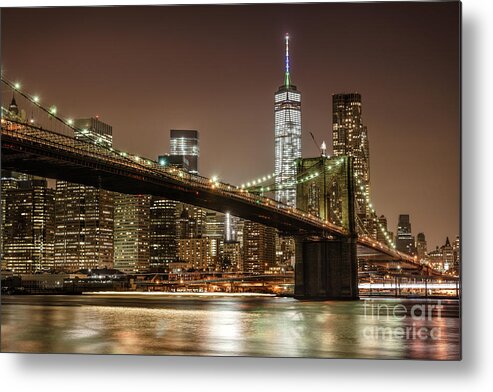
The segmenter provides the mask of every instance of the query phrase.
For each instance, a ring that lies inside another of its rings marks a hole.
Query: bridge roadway
[[[225,213],[276,228],[286,235],[326,238],[348,236],[346,229],[312,215],[285,205],[269,198],[252,194],[236,186],[185,172],[176,168],[159,165],[157,162],[114,149],[100,144],[78,140],[73,137],[13,121],[2,119],[1,136],[2,168],[44,177],[73,182],[121,193],[132,194],[147,194],[166,198]],[[410,256],[397,251],[368,237],[360,236],[358,240],[358,255],[373,261],[392,261],[402,263],[411,268],[423,268]]]

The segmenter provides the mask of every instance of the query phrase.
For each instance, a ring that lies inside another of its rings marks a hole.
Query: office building
[[[112,268],[114,255],[113,248],[114,204],[114,198],[113,193],[105,190],[64,181],[56,181],[55,210],[55,222],[56,226],[55,237],[55,262],[58,269],[67,272],[73,272],[81,269]]]
[[[301,135],[302,131],[301,122],[301,94],[292,83],[290,71],[289,46],[289,35],[286,35],[285,40],[286,53],[285,54],[285,71],[284,82],[275,94],[275,105],[274,109],[275,117],[275,170],[276,180],[275,184],[276,188],[275,196],[276,200],[291,206],[296,206],[296,175],[295,160],[301,157]]]
[[[20,180],[10,173],[2,172],[2,235],[3,247],[2,268],[20,274],[29,274],[46,271],[54,271],[54,256],[53,258],[55,225],[54,204],[55,191],[48,187],[47,179],[40,179]]]
[[[413,235],[412,235],[410,219],[409,215],[403,214],[399,216],[397,231],[396,244],[396,249],[401,252],[406,253],[410,255],[415,255],[415,240]]]
[[[436,270],[440,272],[446,272],[444,266],[443,249],[437,246],[436,249],[432,250],[433,251],[428,252],[427,257],[428,262],[431,267]]]
[[[217,249],[217,240],[205,237],[203,238],[190,238],[178,239],[178,262],[186,262],[189,269],[204,271],[215,271],[218,263],[218,258],[214,254],[214,249]]]
[[[356,176],[361,182],[355,191],[356,202],[356,211],[361,218],[370,222],[375,222],[367,205],[365,193],[370,195],[370,157],[367,127],[363,124],[362,117],[362,104],[361,95],[357,93],[334,94],[332,98],[333,108],[332,133],[333,147],[333,154],[336,156],[351,156],[354,160],[354,172]],[[374,231],[373,227],[368,231]]]
[[[158,160],[161,165],[173,165],[193,174],[198,174],[199,170],[198,162],[199,154],[199,134],[197,130],[180,130],[172,129],[170,132],[170,154],[159,156]]]
[[[240,271],[242,264],[241,252],[242,250],[240,242],[232,240],[224,242],[223,248],[222,265],[221,270],[227,272],[236,272]]]
[[[426,259],[427,249],[427,244],[426,240],[425,235],[424,233],[418,233],[416,239],[416,255],[418,259],[418,261],[422,261]]]
[[[115,194],[114,233],[114,268],[128,273],[147,272],[150,266],[150,196],[144,195],[135,195]]]
[[[446,237],[446,239],[445,244],[441,247],[443,256],[444,270],[446,271],[453,270],[455,266],[454,263],[454,253],[453,248],[448,237]]]
[[[177,255],[177,202],[159,197],[152,196],[150,208],[150,269],[154,271],[162,271],[167,270],[168,263],[176,261]]]
[[[199,232],[197,220],[195,218],[193,213],[195,207],[179,203],[178,206],[177,232],[177,239],[199,238]]]
[[[268,227],[252,221],[244,221],[243,238],[243,256],[242,271],[249,274],[260,274],[268,270],[276,265],[276,231],[274,228]]]
[[[461,253],[460,246],[460,238],[461,237],[457,236],[456,237],[452,244],[454,258],[454,262],[453,263],[454,269],[459,275],[460,271],[460,257]]]
[[[178,239],[196,238],[202,232],[200,227],[202,214],[196,211],[196,207],[190,206],[160,197],[151,197],[150,247],[151,269],[156,270],[166,270],[169,262],[175,262],[178,256]],[[199,141],[198,130],[170,130],[170,154],[158,156],[158,163],[162,166],[172,166],[191,173],[198,174]],[[195,218],[199,218],[198,224]]]

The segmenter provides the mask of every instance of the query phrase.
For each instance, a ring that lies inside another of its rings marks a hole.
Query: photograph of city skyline
[[[461,6],[459,2],[423,2],[13,8],[1,9],[1,352],[394,359],[461,360],[461,350],[460,124],[461,112],[460,58]]]

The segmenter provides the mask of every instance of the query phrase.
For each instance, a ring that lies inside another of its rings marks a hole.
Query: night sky
[[[446,235],[455,238],[459,231],[460,87],[460,4],[455,2],[436,3],[310,4],[297,5],[161,6],[140,7],[1,9],[1,48],[3,73],[8,79],[21,82],[27,92],[40,94],[43,103],[57,105],[59,113],[72,118],[99,115],[101,120],[113,125],[114,147],[153,158],[168,152],[170,128],[200,130],[200,171],[204,176],[218,175],[221,180],[238,184],[274,171],[274,93],[283,82],[284,33],[291,33],[291,80],[302,93],[303,157],[315,156],[319,153],[308,132],[314,133],[319,145],[323,139],[331,146],[331,94],[343,92],[360,92],[363,100],[363,119],[369,133],[372,200],[378,213],[387,215],[390,230],[396,232],[398,214],[409,213],[414,234],[423,231],[426,235],[429,249],[444,243]]]

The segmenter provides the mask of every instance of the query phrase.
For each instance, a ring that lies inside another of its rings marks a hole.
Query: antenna
[[[290,72],[289,53],[289,33],[286,33],[285,38],[286,51],[285,58],[285,85],[287,88],[290,84]]]

